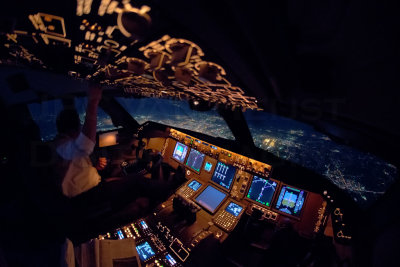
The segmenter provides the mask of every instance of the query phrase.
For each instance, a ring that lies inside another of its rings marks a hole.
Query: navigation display
[[[275,208],[280,211],[293,216],[299,217],[304,204],[307,193],[306,191],[301,190],[287,186],[282,186],[277,202]]]
[[[212,213],[214,213],[217,208],[222,202],[226,197],[228,195],[225,193],[220,191],[212,186],[208,185],[195,199],[199,204]]]
[[[202,184],[195,180],[194,180],[188,184],[188,187],[195,191],[196,191],[200,188]]]
[[[235,216],[235,217],[239,216],[240,212],[243,210],[242,206],[239,205],[233,202],[232,202],[226,207],[225,211],[226,211]]]
[[[254,176],[248,192],[246,198],[250,199],[268,207],[270,207],[277,185],[277,183],[276,182],[262,177],[256,176]]]
[[[230,165],[227,165],[221,162],[218,162],[215,168],[215,170],[213,176],[211,180],[214,182],[227,189],[229,189],[233,181],[236,170],[236,168]]]
[[[188,147],[185,145],[179,142],[177,142],[172,156],[174,159],[181,163],[183,163],[187,153]]]
[[[136,249],[138,253],[139,257],[142,261],[145,261],[154,256],[155,254],[154,250],[152,248],[148,242],[147,241],[143,243],[136,246]]]
[[[197,172],[200,172],[201,167],[204,160],[205,156],[204,154],[194,149],[191,149],[188,158],[186,162],[186,165]]]

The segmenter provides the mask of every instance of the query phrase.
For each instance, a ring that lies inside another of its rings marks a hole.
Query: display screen
[[[188,158],[186,162],[186,165],[196,171],[199,172],[202,166],[205,156],[204,154],[194,149],[192,149],[189,154]]]
[[[230,165],[227,165],[221,162],[218,162],[215,169],[212,179],[212,181],[227,189],[229,189],[233,181],[236,170],[236,168]]]
[[[99,147],[103,147],[112,146],[118,144],[117,138],[118,136],[118,131],[111,131],[113,132],[102,133],[104,134],[99,134],[99,143],[98,141]]]
[[[282,186],[277,202],[275,208],[280,211],[290,215],[299,217],[304,204],[307,193],[305,191],[294,188],[287,186]]]
[[[136,249],[141,260],[144,261],[145,261],[154,256],[155,254],[154,250],[152,248],[148,242],[145,242],[136,246]]]
[[[177,142],[173,153],[172,157],[181,163],[183,163],[187,153],[188,147],[185,145],[179,142]]]
[[[173,266],[177,264],[176,260],[169,254],[167,254],[166,253],[165,258],[170,265]]]
[[[202,184],[195,180],[191,181],[188,185],[188,187],[195,191],[196,191],[200,188]]]
[[[122,230],[118,230],[117,232],[118,236],[118,239],[124,239],[125,238],[123,233]]]
[[[226,211],[235,216],[235,217],[239,216],[240,212],[243,210],[242,206],[239,205],[233,202],[232,202],[226,207],[225,211]]]
[[[145,221],[140,221],[140,225],[143,230],[149,229],[148,228],[148,226]]]
[[[226,193],[222,192],[215,188],[209,185],[209,186],[198,195],[195,200],[202,206],[206,209],[212,213],[213,213],[225,198],[227,195]]]
[[[274,195],[277,186],[277,182],[262,177],[256,176],[254,176],[248,192],[246,197],[257,202],[266,206],[270,207],[272,199]]]
[[[212,168],[213,164],[207,161],[204,166],[204,170],[208,172],[210,172]]]

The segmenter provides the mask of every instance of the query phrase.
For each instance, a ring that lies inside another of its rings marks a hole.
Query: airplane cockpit
[[[268,0],[265,8],[256,2],[240,3],[228,1],[182,1],[78,0],[74,1],[17,1],[4,3],[0,28],[0,106],[2,114],[0,180],[0,266],[175,266],[387,266],[396,257],[398,230],[398,148],[399,125],[395,124],[395,103],[399,98],[396,75],[392,75],[392,61],[376,63],[376,58],[384,60],[391,49],[392,23],[384,33],[370,21],[368,34],[358,28],[358,16],[351,5],[335,3],[332,9],[306,4],[302,8],[290,1],[280,4]],[[73,214],[75,197],[66,197],[54,184],[58,150],[54,148],[57,114],[66,109],[75,109],[81,121],[85,121],[90,100],[86,89],[95,84],[103,89],[97,110],[95,146],[89,158],[94,167],[102,159],[107,163],[99,172],[99,188],[109,179],[143,179],[168,183],[181,176],[180,183],[153,193],[148,197],[136,197],[136,191],[113,194],[113,200],[87,199],[88,206]],[[371,32],[379,37],[373,47],[363,47],[361,40]],[[350,35],[353,26],[360,36]],[[382,10],[391,14],[389,5]],[[355,20],[343,16],[345,11]]]

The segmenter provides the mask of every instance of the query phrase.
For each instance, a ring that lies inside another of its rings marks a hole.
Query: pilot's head
[[[78,137],[79,134],[81,130],[81,124],[79,116],[76,110],[74,109],[64,109],[59,113],[57,117],[56,122],[57,129],[59,134],[64,134],[74,138]]]

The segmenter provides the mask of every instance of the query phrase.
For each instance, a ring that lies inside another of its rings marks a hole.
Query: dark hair
[[[56,120],[56,124],[58,133],[62,133],[63,134],[67,133],[72,130],[79,130],[80,126],[80,120],[78,112],[74,109],[63,109],[58,115]]]

